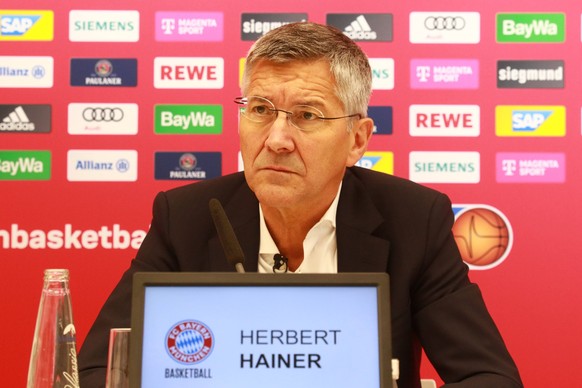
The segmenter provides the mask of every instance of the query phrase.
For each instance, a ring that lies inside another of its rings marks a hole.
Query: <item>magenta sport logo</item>
[[[223,41],[224,29],[224,14],[221,12],[156,12],[155,19],[156,26],[155,27],[156,41]]]
[[[477,89],[479,86],[479,61],[472,59],[412,59],[410,65],[410,84],[412,89]]]
[[[564,183],[566,178],[566,157],[564,153],[510,153],[505,152],[496,154],[496,181],[500,183]]]

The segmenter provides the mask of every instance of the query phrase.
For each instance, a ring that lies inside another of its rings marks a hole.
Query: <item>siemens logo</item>
[[[497,61],[497,88],[564,88],[564,60],[559,60],[537,61],[534,60],[530,61]]]
[[[372,71],[372,90],[390,90],[394,89],[394,59],[390,58],[369,58],[369,63],[371,67]]]
[[[137,42],[139,39],[139,31],[140,27],[139,18],[139,11],[125,10],[121,11],[105,10],[90,11],[80,10],[71,10],[69,14],[69,39],[73,42]]]
[[[410,153],[409,166],[409,171],[410,179],[416,182],[423,183],[480,183],[480,154],[477,152],[425,152],[415,151]]]

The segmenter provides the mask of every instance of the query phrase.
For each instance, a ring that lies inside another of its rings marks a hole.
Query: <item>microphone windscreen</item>
[[[232,227],[221,204],[217,199],[214,198],[209,201],[209,207],[219,238],[228,261],[233,265],[244,262],[244,254]]]

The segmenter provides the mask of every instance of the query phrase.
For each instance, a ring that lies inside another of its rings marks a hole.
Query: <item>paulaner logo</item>
[[[497,88],[564,88],[564,60],[536,60],[514,61],[497,61]]]
[[[71,69],[70,82],[71,86],[89,86],[112,87],[133,87],[137,85],[137,59],[118,59],[96,58],[73,58],[71,61]]]
[[[221,164],[221,153],[217,152],[155,152],[155,180],[204,180],[219,177],[222,171]]]

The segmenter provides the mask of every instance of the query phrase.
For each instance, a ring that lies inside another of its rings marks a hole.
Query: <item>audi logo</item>
[[[424,23],[425,27],[429,30],[462,30],[465,26],[465,22],[464,18],[460,17],[446,16],[441,17],[427,17]]]
[[[83,110],[82,116],[85,121],[104,122],[118,122],[122,120],[124,116],[124,111],[120,108],[87,108]]]

